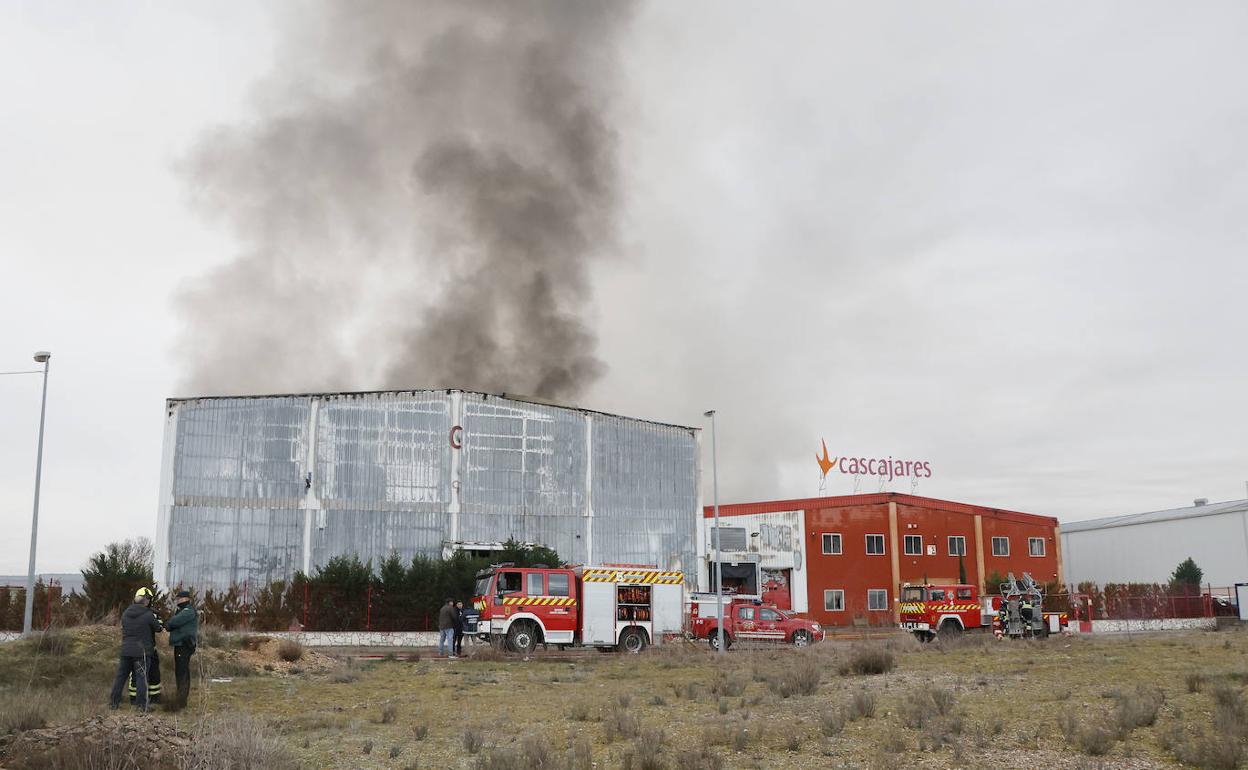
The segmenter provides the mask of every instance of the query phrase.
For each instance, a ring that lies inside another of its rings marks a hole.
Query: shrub
[[[192,761],[185,765],[185,770],[216,770],[220,768],[264,768],[268,770],[295,770],[299,765],[280,738],[267,729],[259,722],[243,716],[211,719],[204,722],[192,745]]]
[[[292,663],[301,660],[305,653],[305,649],[301,643],[293,639],[282,639],[277,648],[277,654],[280,659],[286,662]]]
[[[876,697],[874,693],[864,690],[858,690],[851,698],[849,706],[849,717],[851,721],[855,721],[861,718],[872,718],[876,710]]]
[[[548,742],[542,736],[528,735],[519,744],[508,747],[494,747],[488,753],[478,756],[474,764],[475,770],[545,770],[556,766],[556,758]]]
[[[1075,730],[1075,745],[1082,751],[1091,756],[1102,756],[1108,753],[1114,744],[1115,734],[1108,726],[1095,722],[1091,722]]]
[[[388,702],[382,705],[379,717],[379,723],[384,724],[391,724],[395,722],[397,717],[397,707],[394,703]]]
[[[461,737],[461,742],[465,751],[470,754],[475,754],[479,751],[483,744],[484,738],[480,729],[470,727],[464,730]]]
[[[769,679],[768,683],[771,690],[782,698],[788,698],[794,695],[810,696],[817,692],[821,678],[821,670],[817,662],[812,658],[808,657],[794,665],[786,668]]]
[[[738,697],[742,695],[746,688],[746,682],[739,678],[722,673],[710,685],[710,691],[714,696],[729,697]]]
[[[820,714],[818,718],[820,732],[826,737],[834,737],[843,731],[846,721],[845,711],[838,709],[831,709]]]
[[[1120,737],[1125,738],[1130,732],[1139,727],[1151,726],[1155,723],[1158,712],[1165,699],[1164,694],[1159,688],[1139,685],[1133,693],[1119,695],[1114,711],[1114,719]]]
[[[428,736],[429,730],[429,725],[422,723],[417,723],[412,725],[411,732],[412,730],[413,738],[417,741],[423,741]]]
[[[589,704],[583,701],[573,702],[569,708],[568,715],[572,721],[583,722],[589,721],[590,715],[590,708]]]
[[[679,770],[724,770],[724,759],[705,746],[697,750],[691,750],[679,752],[676,757],[676,765]]]
[[[646,729],[638,734],[634,741],[635,756],[639,770],[663,770],[664,764],[661,753],[665,738],[663,731],[656,729]]]
[[[565,759],[566,770],[594,770],[592,746],[587,738],[582,737],[570,742]]]
[[[801,732],[794,728],[788,728],[783,734],[783,744],[786,749],[791,752],[796,752],[800,750],[803,740]]]
[[[618,738],[634,738],[640,733],[640,723],[637,717],[627,711],[618,707],[613,708],[610,714],[604,721],[604,736],[607,742],[611,743]]]
[[[878,646],[857,646],[852,649],[848,659],[841,664],[839,672],[844,676],[851,673],[861,675],[876,675],[890,672],[894,669],[896,664],[894,655],[891,650]]]
[[[1203,691],[1207,679],[1201,673],[1189,673],[1185,679],[1186,688],[1189,693],[1199,693]]]
[[[48,726],[49,705],[46,699],[37,695],[16,697],[6,695],[0,702],[0,735],[22,732],[27,730],[38,729]]]

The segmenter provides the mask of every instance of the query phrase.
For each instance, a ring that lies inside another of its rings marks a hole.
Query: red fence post
[[[308,617],[309,582],[304,582],[302,620],[303,630],[307,631]]]
[[[371,631],[371,620],[372,598],[372,585],[370,581],[367,587],[366,602],[366,631]]]

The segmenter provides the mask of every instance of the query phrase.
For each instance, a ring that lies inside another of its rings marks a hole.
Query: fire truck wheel
[[[793,633],[792,641],[793,645],[800,648],[809,646],[811,639],[810,634],[803,630],[798,630]]]
[[[962,634],[963,628],[955,621],[950,619],[943,622],[939,628],[939,632],[948,636],[956,636]]]
[[[514,652],[527,655],[533,651],[538,643],[535,631],[530,623],[524,622],[518,622],[513,624],[507,635],[508,645]]]
[[[645,634],[639,629],[631,628],[624,631],[619,642],[618,649],[623,652],[634,653],[639,653],[643,651],[647,645]]]
[[[716,630],[712,630],[707,637],[710,645],[713,650],[718,650],[718,638]],[[725,648],[731,648],[732,644],[732,637],[725,631],[724,638]]]

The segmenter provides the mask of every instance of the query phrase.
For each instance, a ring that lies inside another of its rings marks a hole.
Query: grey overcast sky
[[[832,455],[927,460],[933,471],[915,493],[1051,515],[1067,520],[1245,497],[1248,456],[1248,7],[1241,2],[1003,3],[841,3],[653,2],[640,4],[621,40],[615,116],[622,198],[617,253],[592,265],[590,318],[607,371],[578,401],[591,408],[699,426],[705,409],[719,409],[721,491],[724,502],[815,495],[820,488],[815,454],[824,438]],[[322,79],[332,52],[292,51],[293,5],[245,3],[57,3],[19,1],[0,4],[0,371],[31,368],[34,349],[52,349],[39,570],[72,571],[109,540],[154,533],[164,401],[189,381],[177,297],[243,248],[189,189],[185,161],[213,127],[250,125],[264,87],[294,59]],[[0,376],[0,574],[25,570],[40,379]],[[364,356],[333,380],[362,390],[382,386],[383,373]],[[253,382],[290,384],[260,360]],[[834,473],[825,492],[851,493],[854,481]],[[909,493],[908,480],[884,488]]]

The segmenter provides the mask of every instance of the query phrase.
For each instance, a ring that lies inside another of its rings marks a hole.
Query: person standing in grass
[[[192,603],[189,590],[181,590],[176,595],[177,609],[165,625],[170,633],[169,641],[174,653],[176,692],[173,709],[178,710],[185,708],[189,697],[190,685],[190,659],[196,649],[197,644],[198,622],[197,612]]]
[[[440,655],[447,655],[451,658],[455,658],[454,642],[456,610],[453,598],[448,598],[440,610],[438,619],[439,633],[438,651]]]
[[[124,611],[121,621],[122,633],[122,643],[117,670],[110,694],[110,708],[115,709],[119,707],[127,680],[133,677],[137,703],[145,713],[148,709],[149,701],[148,668],[155,654],[155,634],[163,631],[161,623],[149,606],[153,595],[151,590],[145,587],[136,592],[133,604]]]
[[[462,601],[455,601],[455,618],[453,644],[453,653],[456,657],[462,655],[462,648],[465,625],[465,620],[464,605]]]

